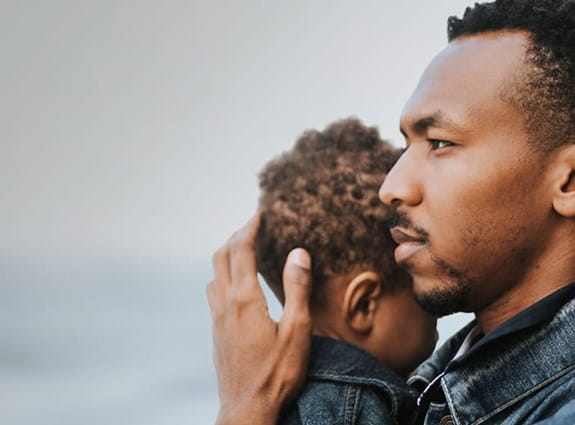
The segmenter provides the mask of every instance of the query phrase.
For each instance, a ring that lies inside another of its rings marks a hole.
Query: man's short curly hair
[[[377,128],[364,126],[358,119],[350,118],[330,124],[323,132],[308,130],[299,138],[292,149],[268,163],[259,175],[261,192],[260,203],[262,218],[256,241],[256,253],[258,270],[282,301],[282,271],[287,255],[293,248],[300,247],[307,249],[312,258],[312,276],[314,284],[312,291],[312,305],[322,301],[317,298],[318,290],[329,278],[355,271],[354,267],[365,267],[378,273],[381,278],[390,276],[397,269],[393,260],[393,243],[386,225],[388,211],[378,198],[378,190],[385,176],[400,155],[400,150],[381,140]]]
[[[448,19],[448,36],[449,42],[462,36],[501,30],[523,30],[529,34],[529,45],[526,56],[526,70],[509,89],[502,93],[503,99],[508,101],[525,114],[526,128],[531,144],[542,152],[549,152],[562,145],[574,142],[575,136],[575,0],[497,0],[489,3],[475,4],[473,8],[468,7],[461,19],[453,16]]]

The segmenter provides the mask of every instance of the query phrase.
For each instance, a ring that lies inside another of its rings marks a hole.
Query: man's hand
[[[309,299],[311,283],[310,270],[310,257],[304,249],[295,249],[289,254],[283,273],[285,300],[284,310],[279,322],[273,321],[269,315],[266,301],[257,278],[256,261],[254,251],[254,243],[259,221],[256,215],[246,226],[236,233],[213,255],[214,280],[208,284],[207,293],[213,321],[214,359],[218,377],[220,408],[218,424],[251,425],[271,425],[275,423],[280,409],[285,402],[294,397],[304,382],[311,340],[311,322],[309,310]]]

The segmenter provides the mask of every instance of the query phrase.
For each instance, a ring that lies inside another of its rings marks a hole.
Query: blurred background
[[[210,254],[254,212],[258,194],[256,174],[268,159],[287,149],[305,128],[322,128],[331,121],[353,115],[379,127],[381,134],[399,145],[398,116],[425,65],[446,43],[446,17],[462,13],[469,0],[404,1],[368,0],[354,3],[337,0],[296,0],[281,2],[214,0],[157,0],[39,1],[1,2],[0,21],[0,423],[8,425],[81,424],[211,424],[217,413],[217,390],[211,356],[211,324],[203,290],[211,275]],[[465,314],[440,320],[441,340],[471,318]]]

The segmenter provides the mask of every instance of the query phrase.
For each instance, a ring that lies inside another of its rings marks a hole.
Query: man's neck
[[[530,268],[531,273],[526,273],[519,283],[512,286],[486,307],[475,313],[478,323],[484,334],[488,333],[517,314],[549,295],[575,280],[575,248],[570,251],[565,251],[565,243],[555,246],[560,249],[551,249],[547,251],[547,255]]]

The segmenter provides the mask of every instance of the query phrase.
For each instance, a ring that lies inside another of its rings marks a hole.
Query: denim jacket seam
[[[397,389],[401,388],[391,383],[375,378],[371,378],[356,376],[346,375],[339,373],[335,373],[335,371],[319,370],[308,373],[308,378],[317,379],[328,379],[347,383],[351,384],[368,385],[373,385],[385,388],[388,391],[393,391]]]
[[[440,381],[448,406],[454,406],[454,403],[450,393],[447,391],[447,387],[443,378],[442,377],[441,382]],[[453,409],[448,409],[451,416],[456,425],[460,425],[461,423],[457,415],[457,412]]]
[[[356,421],[356,417],[361,390],[361,388],[350,383],[347,387],[344,409],[344,425],[354,425]]]
[[[320,372],[328,372],[325,369],[320,371],[318,370],[308,374],[308,378],[317,379],[322,379],[331,380],[348,384],[349,385],[372,385],[386,393],[390,403],[390,414],[397,414],[400,402],[397,399],[397,392],[401,388],[392,384],[375,378],[359,377],[344,375],[337,373],[327,374],[329,373],[317,373]]]
[[[507,402],[494,410],[483,416],[477,419],[469,425],[479,425],[484,422],[503,411],[517,402],[525,398],[548,385],[554,381],[565,375],[571,371],[575,370],[575,363],[565,368],[548,378],[517,396]],[[449,397],[447,393],[446,391],[446,397]],[[452,403],[449,404],[453,405]]]

